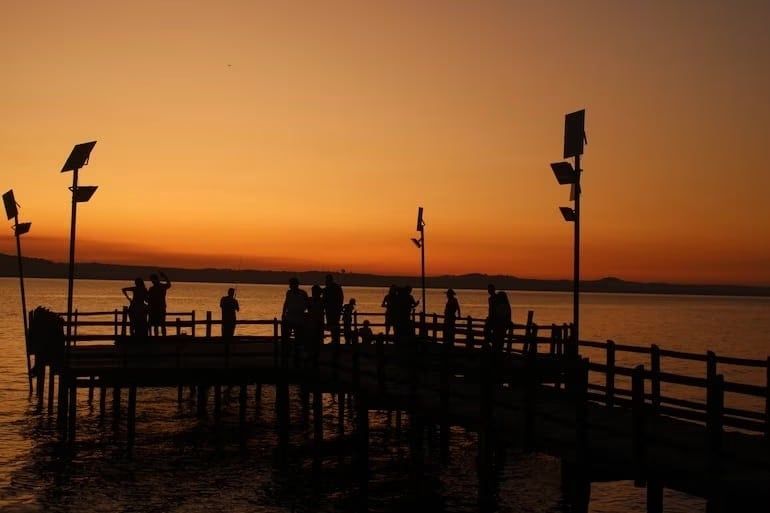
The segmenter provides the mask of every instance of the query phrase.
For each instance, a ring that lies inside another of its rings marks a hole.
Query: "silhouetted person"
[[[300,288],[298,278],[292,277],[289,281],[289,289],[287,290],[282,310],[282,335],[284,342],[288,342],[293,335],[295,342],[301,343],[303,327],[306,321],[305,316],[309,306],[309,298],[307,292]]]
[[[132,287],[125,287],[121,290],[130,302],[128,310],[130,325],[130,332],[132,336],[139,337],[145,337],[148,335],[147,318],[147,301],[148,291],[142,278],[136,278]]]
[[[317,363],[317,358],[323,343],[324,333],[324,314],[323,289],[318,285],[311,286],[311,295],[308,302],[308,307],[305,319],[305,328],[303,334],[303,338],[299,346],[295,342],[295,363],[299,363],[300,345],[304,344],[304,348],[314,365]]]
[[[419,305],[420,301],[415,299],[412,293],[413,288],[411,286],[407,285],[404,289],[408,297],[410,315],[413,314],[417,306]]]
[[[346,344],[350,344],[353,338],[352,325],[353,315],[355,310],[356,300],[353,298],[351,298],[348,303],[343,306],[342,314],[343,330],[344,339]]]
[[[166,335],[166,292],[171,286],[171,282],[163,271],[159,271],[159,275],[163,278],[164,282],[161,282],[157,274],[151,274],[150,277],[152,284],[149,289],[147,295],[149,327],[153,335]]]
[[[344,296],[342,288],[339,284],[335,282],[331,274],[327,274],[325,278],[325,287],[322,295],[327,325],[329,328],[332,344],[340,344],[340,317],[344,302]]]
[[[444,337],[444,343],[450,347],[454,345],[456,329],[456,319],[461,316],[460,306],[454,290],[450,288],[446,292],[447,300],[444,311],[444,327],[443,331]]]
[[[493,298],[491,318],[490,322],[491,332],[490,342],[495,352],[502,352],[504,342],[506,333],[512,322],[512,316],[511,309],[507,294],[503,291],[497,291]]]
[[[411,287],[405,287],[397,288],[390,301],[394,334],[396,341],[401,342],[414,336],[414,332],[412,318],[412,309],[416,306],[416,302],[411,294]]]
[[[395,296],[397,292],[397,286],[394,284],[390,286],[388,293],[384,296],[383,301],[381,306],[386,309],[384,314],[385,320],[384,322],[385,326],[385,335],[388,336],[393,325],[393,304],[395,301]]]
[[[220,299],[220,304],[222,323],[222,335],[223,339],[230,339],[233,337],[236,323],[237,312],[239,311],[239,303],[235,297],[235,288],[229,288],[226,295]]]
[[[495,298],[496,294],[496,289],[495,285],[490,283],[487,288],[488,292],[488,312],[487,319],[491,318],[493,314]]]
[[[491,341],[492,334],[493,312],[496,299],[496,289],[494,285],[490,283],[487,288],[488,292],[488,311],[487,316],[485,320],[484,331],[485,338],[487,341]]]
[[[364,320],[362,327],[358,329],[358,335],[360,338],[360,343],[368,345],[372,343],[373,339],[373,333],[371,329],[369,320]]]

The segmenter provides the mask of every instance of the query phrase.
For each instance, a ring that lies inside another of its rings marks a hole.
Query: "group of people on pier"
[[[300,345],[304,344],[309,348],[323,344],[324,330],[328,330],[332,344],[340,344],[343,338],[346,344],[352,343],[354,339],[370,344],[374,336],[369,321],[365,320],[361,327],[352,327],[357,299],[351,298],[346,304],[342,287],[331,274],[326,274],[324,287],[317,284],[312,285],[310,295],[300,285],[299,278],[291,277],[281,310],[282,334],[285,340],[291,340]],[[142,278],[136,278],[133,286],[123,287],[122,292],[131,301],[128,309],[131,336],[166,336],[166,293],[171,287],[171,282],[164,272],[150,275],[151,286],[147,288]],[[411,286],[398,286],[394,284],[390,287],[381,304],[384,309],[384,336],[389,337],[392,329],[394,341],[414,337],[414,312],[420,302],[414,298]],[[488,284],[488,313],[484,329],[486,338],[495,349],[501,349],[507,331],[512,324],[510,303],[505,292],[496,290],[494,284]],[[235,297],[235,289],[231,287],[220,300],[222,338],[233,338],[240,304]],[[443,318],[443,337],[445,342],[452,344],[455,339],[457,319],[461,317],[461,309],[454,290],[450,288],[446,292],[446,301]]]
[[[130,302],[128,311],[130,326],[130,332],[132,336],[143,337],[151,333],[156,336],[166,336],[166,292],[171,286],[171,282],[163,271],[150,275],[151,287],[147,288],[143,279],[139,277],[134,280],[134,285],[122,288],[122,292]]]

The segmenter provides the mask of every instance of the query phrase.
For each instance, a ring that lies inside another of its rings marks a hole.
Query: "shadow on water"
[[[89,512],[238,512],[379,512],[428,511],[442,513],[524,511],[558,513],[569,511],[559,489],[559,460],[527,453],[501,451],[493,472],[480,479],[477,470],[478,444],[476,434],[457,428],[452,430],[449,459],[441,461],[437,430],[428,430],[424,438],[420,481],[415,483],[408,433],[408,415],[400,422],[386,412],[370,412],[368,483],[362,485],[362,472],[357,464],[354,409],[347,408],[341,425],[338,416],[339,403],[324,395],[323,442],[316,447],[307,411],[302,410],[298,391],[292,391],[289,444],[285,453],[280,450],[272,393],[264,393],[256,408],[252,398],[245,423],[239,423],[237,394],[224,400],[221,418],[197,416],[194,402],[187,399],[177,405],[175,390],[148,390],[141,393],[137,415],[137,438],[132,454],[128,454],[124,419],[114,424],[109,405],[103,416],[82,401],[76,443],[69,445],[60,442],[55,419],[45,411],[27,415],[21,428],[32,443],[11,475],[10,485],[0,491],[0,502],[8,511]]]

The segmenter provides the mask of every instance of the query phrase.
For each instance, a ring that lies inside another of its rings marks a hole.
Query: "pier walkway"
[[[177,387],[181,398],[183,387],[195,386],[199,411],[205,412],[212,392],[214,415],[220,412],[222,386],[238,386],[240,416],[244,420],[250,386],[275,385],[278,432],[288,431],[288,386],[301,386],[312,399],[313,419],[322,418],[322,393],[352,395],[357,421],[356,454],[364,469],[368,450],[368,410],[404,411],[409,417],[414,468],[420,468],[424,427],[438,426],[442,452],[449,450],[449,427],[460,426],[479,433],[479,476],[492,476],[499,447],[516,447],[558,456],[577,511],[588,507],[591,481],[630,480],[647,487],[648,511],[662,511],[664,487],[707,498],[709,511],[770,511],[770,362],[668,351],[653,345],[647,348],[604,342],[570,342],[569,326],[513,326],[501,349],[494,352],[484,340],[483,321],[467,318],[458,328],[455,344],[443,344],[440,316],[417,320],[418,336],[398,342],[379,334],[371,344],[323,344],[318,351],[300,350],[293,341],[283,341],[278,320],[240,321],[244,324],[260,325],[271,334],[241,336],[227,341],[212,335],[212,317],[197,322],[194,315],[176,322],[175,335],[137,339],[126,336],[124,319],[115,312],[112,320],[94,320],[80,314],[70,342],[55,359],[37,361],[37,393],[42,408],[48,388],[48,409],[56,408],[64,440],[76,440],[78,390],[98,391],[101,412],[106,408],[106,398],[111,391],[113,408],[119,408],[123,390],[128,392],[127,441],[130,448],[142,426],[136,427],[137,387]],[[662,372],[661,360],[676,359],[703,364],[704,377]],[[727,381],[719,371],[727,366],[743,366],[765,376],[762,384]],[[628,354],[650,358],[647,365],[622,366]],[[670,396],[666,391],[683,387],[700,392]],[[725,394],[740,397],[735,406],[725,405]],[[316,438],[322,437],[319,420]],[[693,399],[701,393],[705,400]]]

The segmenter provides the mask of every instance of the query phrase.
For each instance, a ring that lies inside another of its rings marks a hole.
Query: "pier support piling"
[[[239,421],[241,425],[245,423],[246,417],[247,393],[247,384],[241,384],[239,390]]]
[[[132,455],[135,439],[136,409],[137,398],[136,397],[137,388],[135,384],[130,384],[128,392],[128,400],[127,423],[127,441],[128,453]]]
[[[77,384],[73,378],[69,388],[69,405],[68,418],[67,441],[71,443],[75,441],[76,433],[76,423],[77,401]]]
[[[647,483],[646,493],[647,503],[647,513],[663,513],[663,487],[661,482],[657,479],[650,478]]]
[[[49,414],[53,412],[54,397],[55,385],[55,380],[56,376],[53,367],[49,365],[48,367],[49,371],[48,388],[48,410]]]
[[[314,475],[320,475],[321,467],[321,448],[323,440],[323,416],[322,393],[319,386],[313,392],[313,400],[312,404],[313,414],[313,471]]]

